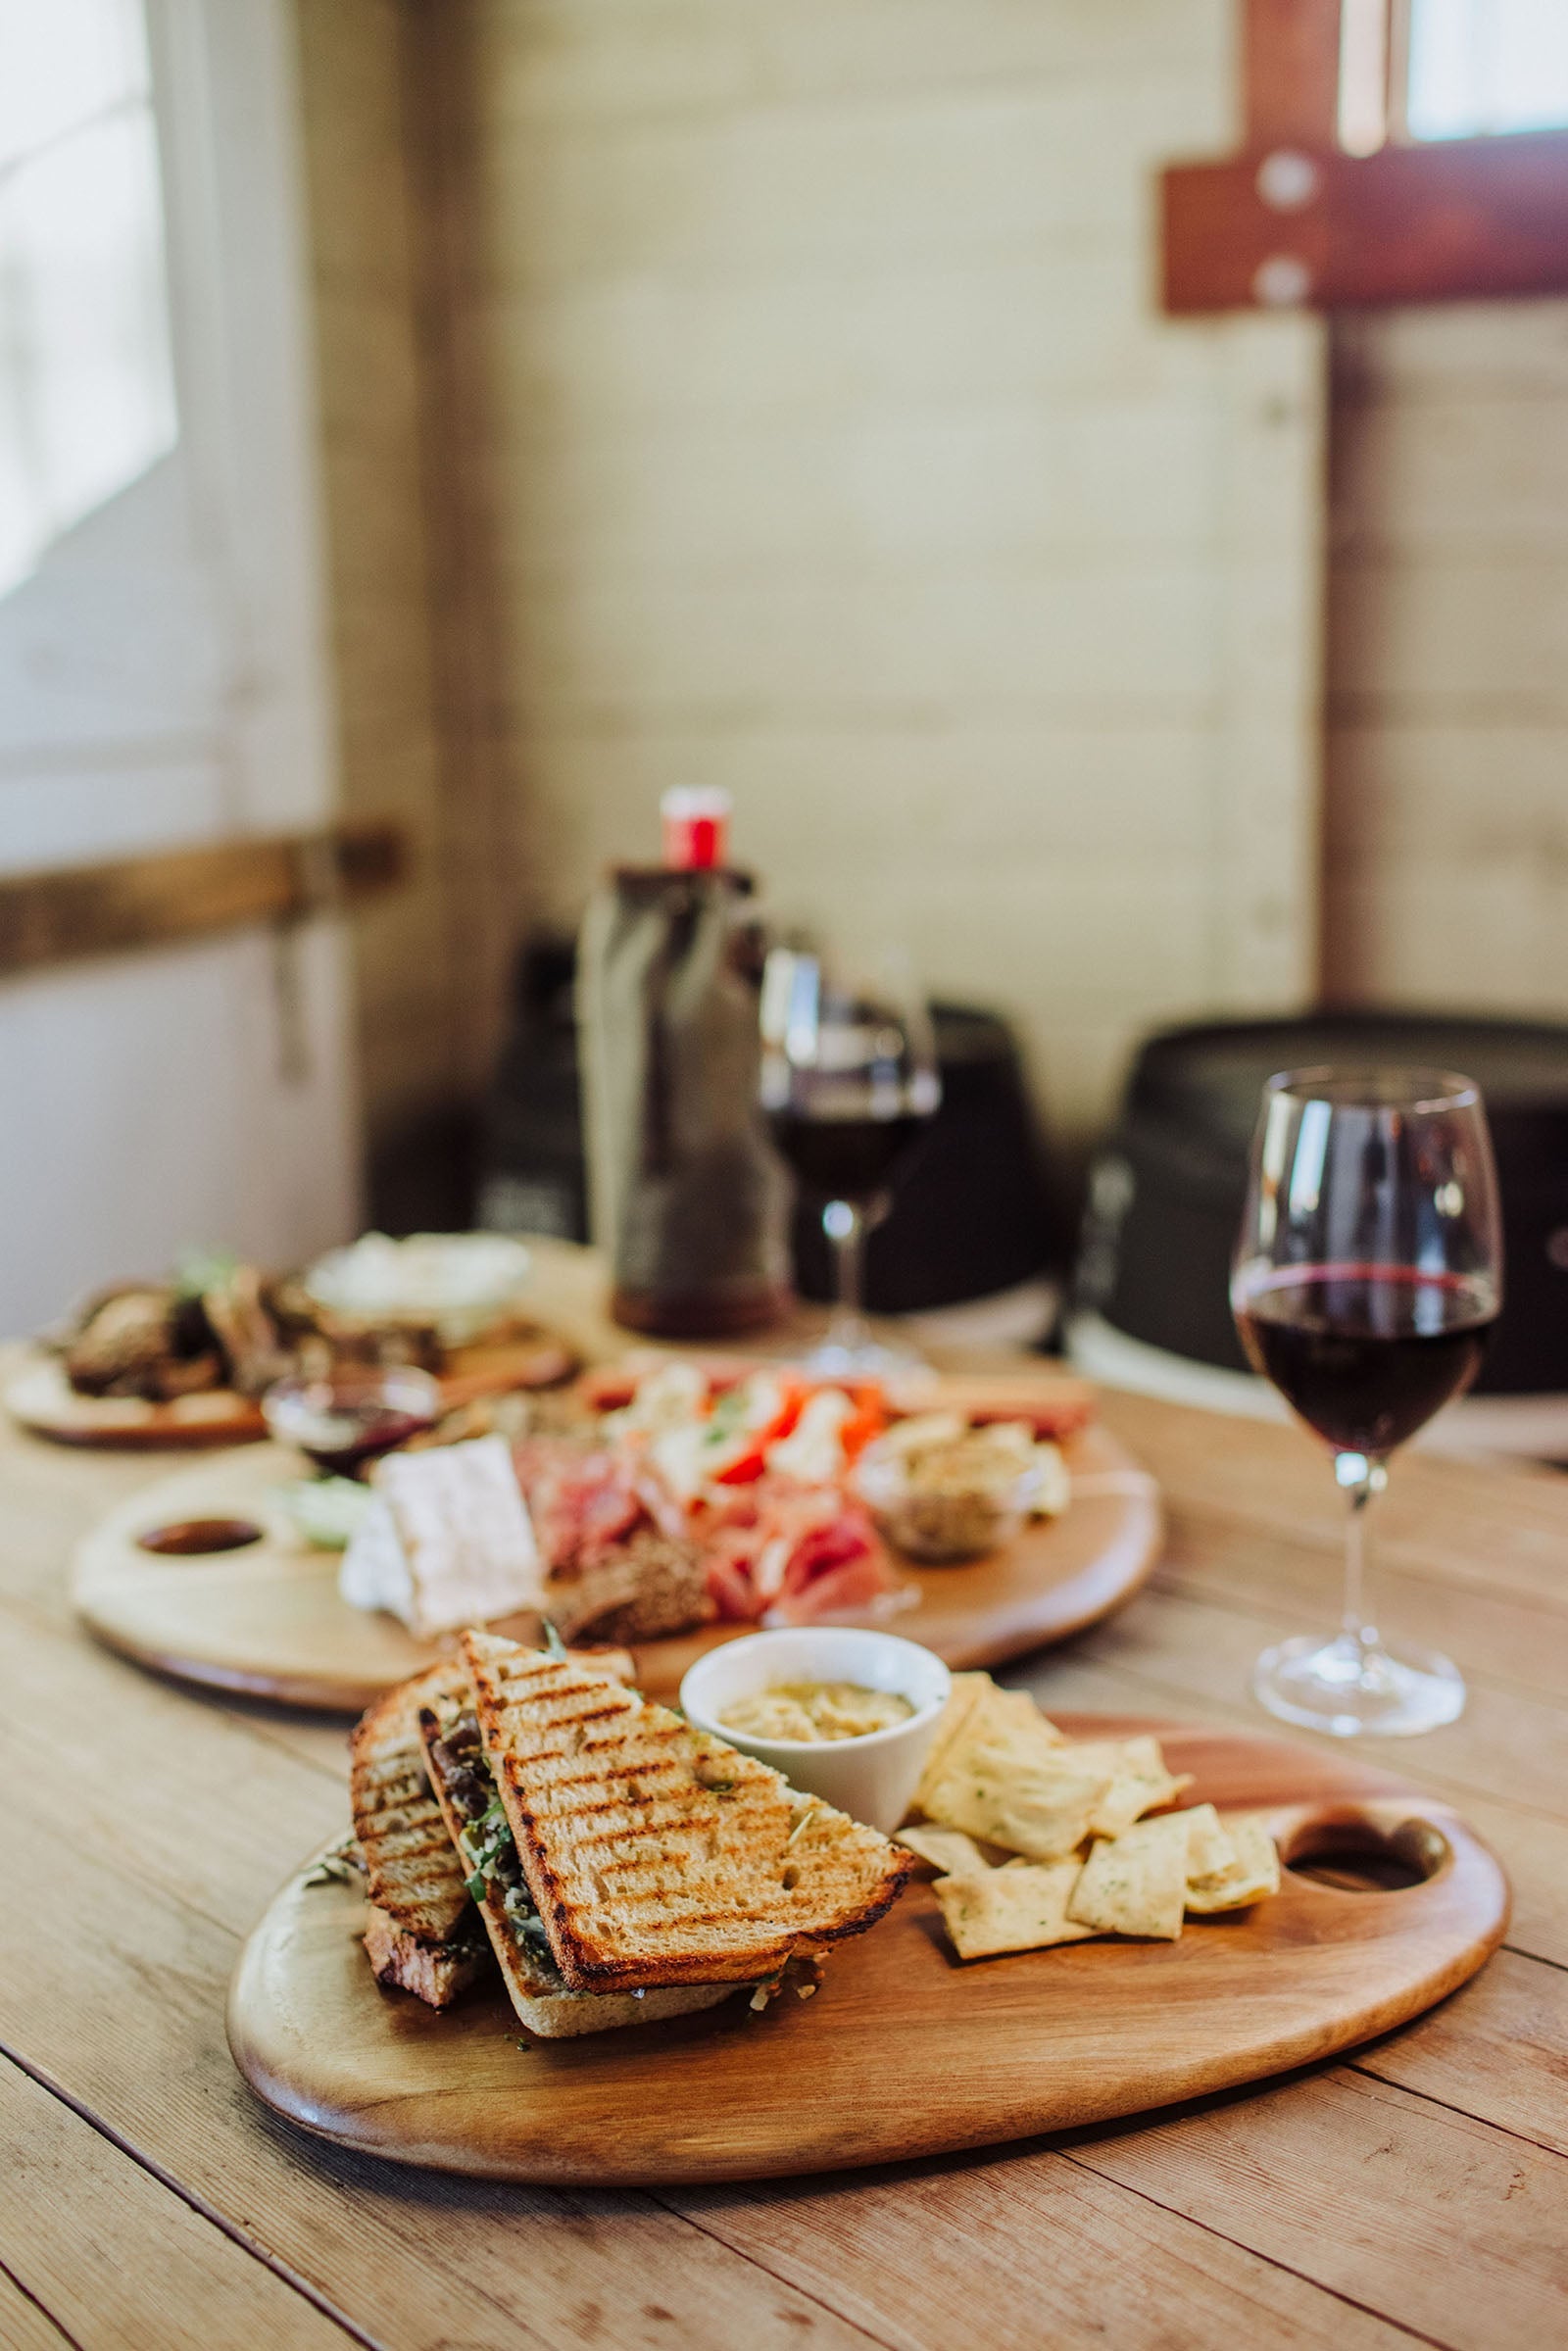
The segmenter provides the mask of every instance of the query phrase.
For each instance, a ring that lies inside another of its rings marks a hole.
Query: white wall
[[[502,646],[489,721],[512,778],[529,912],[566,925],[605,859],[654,849],[656,795],[670,781],[724,782],[738,797],[737,848],[791,908],[851,925],[871,910],[904,928],[935,988],[1007,1008],[1021,1023],[1051,1111],[1080,1129],[1102,1110],[1132,1036],[1167,1016],[1296,1002],[1310,989],[1314,940],[1322,342],[1315,322],[1292,318],[1173,326],[1153,313],[1152,169],[1163,158],[1222,149],[1233,139],[1233,0],[470,0],[474,213],[466,324],[482,364],[490,434],[454,452],[464,499],[487,514],[499,565]]]
[[[1336,999],[1565,1016],[1568,1004],[1568,302],[1519,302],[1388,314],[1336,326],[1325,903],[1325,980]]]

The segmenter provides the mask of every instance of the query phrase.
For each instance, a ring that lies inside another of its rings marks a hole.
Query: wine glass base
[[[1253,1690],[1261,1705],[1281,1719],[1338,1737],[1415,1735],[1456,1720],[1464,1708],[1466,1692],[1461,1675],[1449,1659],[1436,1652],[1406,1647],[1398,1656],[1343,1634],[1326,1642],[1314,1635],[1297,1637],[1262,1653],[1254,1670]]]

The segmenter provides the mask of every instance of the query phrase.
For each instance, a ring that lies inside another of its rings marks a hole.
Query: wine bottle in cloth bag
[[[614,1317],[633,1328],[664,1336],[710,1337],[742,1332],[776,1320],[788,1305],[787,1183],[766,1142],[758,1111],[759,1000],[764,942],[751,899],[752,878],[724,864],[727,795],[671,792],[663,797],[665,866],[612,869],[590,903],[580,941],[578,998],[592,1237],[612,1262]]]

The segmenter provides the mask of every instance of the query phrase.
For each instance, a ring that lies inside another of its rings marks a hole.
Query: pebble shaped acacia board
[[[416,1641],[393,1617],[351,1609],[336,1592],[340,1554],[305,1545],[277,1499],[277,1489],[305,1466],[291,1449],[268,1444],[207,1462],[145,1488],[112,1511],[80,1544],[74,1560],[73,1596],[83,1621],[108,1644],[147,1665],[188,1681],[324,1711],[358,1711],[437,1655],[439,1644]],[[891,1629],[926,1644],[956,1668],[994,1664],[1082,1629],[1129,1599],[1151,1571],[1161,1542],[1161,1517],[1153,1484],[1108,1432],[1093,1425],[1065,1447],[1080,1489],[1062,1519],[1034,1525],[998,1553],[964,1566],[906,1571],[920,1592],[919,1605],[890,1619]],[[263,1528],[263,1541],[240,1549],[170,1558],[141,1548],[136,1537],[161,1526],[203,1517],[250,1519]],[[642,1686],[659,1695],[672,1695],[696,1656],[750,1628],[737,1626],[655,1641],[636,1651]],[[532,1639],[537,1626],[527,1619],[506,1628]]]
[[[289,1882],[245,1944],[229,1990],[228,2040],[238,2066],[260,2097],[293,2122],[343,2145],[420,2167],[540,2183],[661,2184],[801,2174],[940,2154],[1104,2121],[1254,2081],[1349,2047],[1419,2014],[1475,1973],[1503,1935],[1508,1886],[1495,1859],[1446,1805],[1353,1758],[1265,1737],[1131,1720],[1060,1716],[1073,1737],[1157,1733],[1173,1769],[1198,1775],[1188,1800],[1264,1811],[1287,1859],[1347,1836],[1373,1834],[1421,1851],[1433,1875],[1398,1890],[1349,1891],[1286,1871],[1279,1896],[1227,1918],[1189,1922],[1178,1943],[1097,1941],[959,1965],[951,1955],[929,1887],[915,1886],[876,1929],[833,1953],[821,1993],[804,2004],[786,1995],[760,2019],[739,1998],[693,2018],[555,2043],[527,2041],[499,1990],[483,1989],[443,2015],[375,1984],[358,1940],[365,1905],[355,1886]]]

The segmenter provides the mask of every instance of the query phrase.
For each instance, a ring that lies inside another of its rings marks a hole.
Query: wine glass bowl
[[[1230,1289],[1233,1313],[1250,1359],[1332,1453],[1336,1478],[1349,1504],[1346,1601],[1340,1634],[1327,1643],[1306,1635],[1264,1653],[1253,1680],[1261,1703],[1283,1718],[1341,1735],[1413,1733],[1455,1718],[1465,1702],[1462,1677],[1447,1658],[1407,1648],[1391,1652],[1368,1616],[1365,1594],[1365,1511],[1387,1483],[1386,1458],[1474,1380],[1501,1304],[1502,1249],[1495,1172],[1480,1089],[1454,1072],[1322,1068],[1281,1073],[1265,1087]]]
[[[852,954],[799,943],[774,948],[767,958],[761,995],[760,1102],[776,1148],[808,1197],[818,1202],[834,1257],[836,1301],[825,1341],[808,1358],[809,1367],[828,1377],[868,1376],[908,1365],[911,1354],[872,1339],[860,1306],[864,1237],[887,1212],[893,1189],[939,1105],[941,1092],[931,1021],[907,956],[897,948],[875,948]]]

